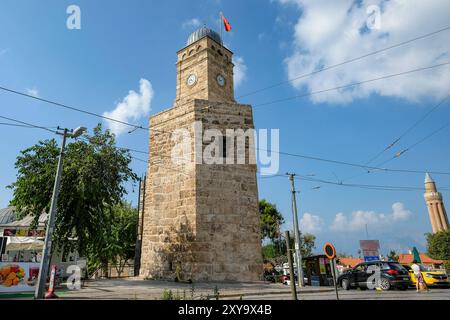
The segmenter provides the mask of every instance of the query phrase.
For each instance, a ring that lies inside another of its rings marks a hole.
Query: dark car
[[[359,288],[363,290],[367,289],[372,283],[374,287],[379,287],[383,290],[388,290],[392,288],[397,288],[405,291],[411,284],[409,273],[403,266],[396,262],[376,261],[371,261],[369,262],[364,262],[357,265],[353,268],[348,270],[338,277],[338,283],[344,290],[348,290],[352,288]],[[376,276],[374,273],[379,270],[380,279],[378,285],[375,285],[375,280]]]

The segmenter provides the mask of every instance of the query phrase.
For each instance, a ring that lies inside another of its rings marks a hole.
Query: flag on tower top
[[[232,28],[228,20],[222,15],[222,18],[224,26],[226,32],[230,32]]]

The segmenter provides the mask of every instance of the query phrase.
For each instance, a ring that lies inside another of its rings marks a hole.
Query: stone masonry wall
[[[256,164],[194,164],[196,147],[193,139],[192,143],[191,163],[178,165],[172,162],[171,153],[174,144],[171,133],[176,129],[186,128],[194,138],[193,122],[202,121],[203,129],[212,128],[221,130],[237,128],[245,130],[253,127],[251,106],[231,103],[220,103],[203,100],[194,100],[162,112],[150,119],[150,155],[146,187],[142,254],[140,275],[144,277],[174,279],[177,269],[182,272],[183,277],[195,280],[218,281],[254,281],[260,279],[262,272],[262,265],[256,173]],[[204,142],[202,149],[209,143]]]

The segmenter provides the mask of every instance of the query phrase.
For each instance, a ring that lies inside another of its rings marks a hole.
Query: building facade
[[[442,194],[438,191],[435,183],[428,173],[427,173],[425,177],[425,193],[424,195],[428,210],[433,233],[444,231],[449,229],[449,223],[448,218],[443,201]]]
[[[246,163],[226,162],[240,151],[234,151],[234,142],[225,136],[227,130],[239,130],[246,131],[254,128],[251,106],[236,103],[234,96],[232,52],[223,46],[220,35],[204,26],[190,35],[186,47],[178,51],[176,98],[172,107],[150,117],[150,134],[148,170],[144,185],[141,189],[143,214],[140,277],[155,279],[191,279],[195,281],[254,281],[260,279],[263,271],[262,264],[256,164],[250,161],[254,150],[253,140],[249,137],[244,142],[244,148],[240,150],[246,157]],[[219,155],[223,162],[205,160],[205,154]],[[220,132],[224,137],[218,141],[217,136],[210,136],[210,132]]]

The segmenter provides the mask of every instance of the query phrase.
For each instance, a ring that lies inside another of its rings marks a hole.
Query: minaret
[[[425,193],[424,195],[428,210],[433,233],[444,231],[449,229],[449,223],[446,211],[444,205],[441,192],[437,192],[436,184],[427,172],[425,178]]]

